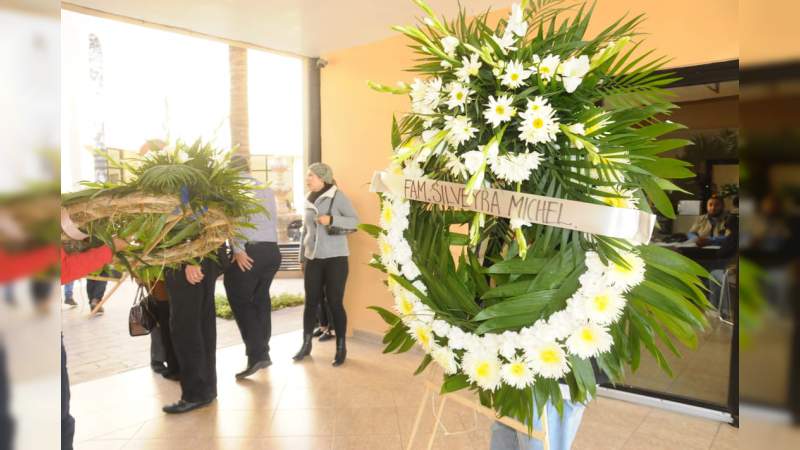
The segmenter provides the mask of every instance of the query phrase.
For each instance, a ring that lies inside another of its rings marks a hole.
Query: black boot
[[[296,361],[300,361],[306,356],[310,355],[312,346],[312,334],[304,334],[303,339],[303,343],[301,348],[293,358]]]
[[[345,336],[336,335],[336,352],[335,357],[332,363],[333,367],[337,367],[343,364],[346,358],[346,353]]]

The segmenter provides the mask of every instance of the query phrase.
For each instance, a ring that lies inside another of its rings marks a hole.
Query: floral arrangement
[[[75,243],[62,236],[62,244],[68,251],[110,243],[114,236],[124,239],[131,244],[126,250],[116,253],[118,265],[143,282],[160,279],[164,268],[190,262],[206,256],[216,257],[214,252],[227,240],[237,235],[239,228],[250,226],[247,217],[264,209],[251,193],[255,187],[237,167],[231,167],[229,153],[197,140],[192,145],[179,140],[173,144],[154,149],[142,157],[127,161],[117,161],[106,155],[111,166],[120,168],[131,175],[130,179],[117,183],[107,182],[101,183],[83,182],[87,189],[62,195],[62,203],[74,222],[90,236],[88,242]]]
[[[642,346],[655,357],[663,371],[672,372],[660,348],[680,354],[674,340],[690,347],[696,345],[698,331],[707,325],[703,311],[709,307],[702,278],[709,274],[696,263],[661,247],[471,211],[447,208],[382,192],[380,224],[361,227],[378,239],[379,252],[370,264],[388,275],[387,284],[395,299],[395,312],[373,306],[390,326],[384,338],[385,352],[405,352],[417,344],[427,353],[417,373],[434,361],[444,370],[443,393],[465,388],[476,390],[483,404],[532,426],[533,404],[541,410],[549,400],[561,410],[564,402],[558,381],[568,384],[571,401],[585,402],[595,394],[595,368],[603,371],[615,382],[622,380],[625,367],[638,368]],[[392,124],[393,160],[387,171],[403,177],[465,184],[467,195],[490,188],[650,212],[651,205],[663,215],[675,217],[665,191],[678,189],[669,179],[693,177],[687,163],[658,154],[689,144],[687,140],[658,138],[683,126],[664,119],[673,108],[663,87],[676,79],[660,70],[666,58],[650,59],[651,51],[637,54],[636,27],[644,18],[620,19],[590,39],[584,36],[594,8],[549,0],[527,1],[512,5],[510,16],[490,27],[488,12],[469,20],[463,10],[453,22],[438,18],[422,0],[414,0],[426,13],[420,27],[394,27],[410,38],[419,57],[414,82],[388,86],[370,82],[373,90],[410,96],[411,112]]]

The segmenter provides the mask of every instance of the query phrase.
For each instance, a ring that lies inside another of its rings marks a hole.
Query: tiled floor
[[[84,280],[75,284],[75,294],[78,307],[69,307],[62,304],[62,322],[65,344],[70,354],[71,380],[75,384],[100,378],[149,365],[150,340],[148,336],[130,337],[128,333],[128,313],[136,292],[136,284],[127,281],[106,303],[104,315],[90,318],[85,289]],[[272,312],[273,334],[279,334],[298,329],[302,323],[302,307],[295,307]],[[221,348],[241,344],[241,337],[234,320],[217,319],[217,347]],[[270,291],[274,295],[282,293],[303,293],[303,280],[299,278],[276,278]],[[216,293],[224,295],[225,291],[222,281],[218,281]]]
[[[218,350],[219,398],[210,407],[184,415],[170,416],[161,413],[160,407],[179,398],[179,386],[151,373],[147,367],[72,386],[72,409],[77,421],[76,450],[182,449],[193,450],[230,449],[364,449],[397,450],[405,448],[423,392],[421,380],[411,375],[419,360],[419,354],[383,355],[377,345],[354,339],[349,340],[349,359],[343,367],[331,368],[330,363],[334,350],[333,342],[315,344],[313,357],[301,363],[293,363],[290,358],[300,344],[300,335],[296,332],[273,337],[272,345],[274,365],[246,381],[236,382],[233,375],[243,365],[241,345]],[[574,449],[656,449],[717,450],[737,448],[738,431],[726,425],[599,397],[588,407]],[[470,410],[451,403],[445,411],[443,424],[451,435],[439,431],[435,438],[435,449],[488,449],[490,420],[473,414]],[[432,431],[432,412],[428,408],[414,448],[425,448]]]

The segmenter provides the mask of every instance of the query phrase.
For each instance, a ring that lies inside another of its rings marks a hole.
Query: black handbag
[[[358,231],[355,229],[343,228],[330,224],[325,226],[325,229],[328,235],[346,235]],[[332,215],[331,215],[333,203],[334,203],[338,191],[334,193],[334,194],[329,205],[329,209],[327,215],[332,219]]]
[[[156,327],[157,323],[154,313],[151,311],[150,298],[144,286],[140,285],[129,313],[129,332],[131,336],[139,336],[148,335]]]

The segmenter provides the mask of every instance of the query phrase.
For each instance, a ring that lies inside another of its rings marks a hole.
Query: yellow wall
[[[399,115],[408,110],[407,98],[373,92],[366,85],[367,79],[390,84],[398,80],[411,81],[414,75],[402,71],[412,65],[413,53],[406,47],[407,41],[402,35],[370,44],[322,56],[330,63],[321,72],[321,118],[322,160],[333,166],[338,184],[350,195],[363,223],[378,223],[378,197],[368,192],[368,184],[374,171],[386,167],[391,154],[390,141],[391,119],[393,113]],[[598,4],[588,36],[595,34],[626,12],[648,14],[648,19],[640,31],[649,33],[646,45],[674,58],[670,66],[683,66],[738,58],[737,23],[737,2],[728,0],[683,0],[663,1],[602,0]],[[349,317],[349,328],[377,333],[384,331],[384,324],[374,312],[365,309],[370,305],[389,306],[392,299],[381,282],[382,274],[366,265],[376,248],[374,241],[362,232],[350,237],[350,275],[345,301]]]

